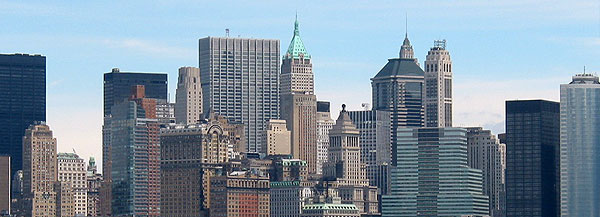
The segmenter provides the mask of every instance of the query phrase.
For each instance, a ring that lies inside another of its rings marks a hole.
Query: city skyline
[[[318,7],[270,2],[269,8],[279,9],[268,15],[256,14],[265,4],[254,5],[242,2],[233,6],[235,11],[244,12],[215,23],[216,12],[209,12],[220,5],[179,2],[174,3],[162,2],[152,5],[128,2],[119,7],[94,3],[45,3],[41,2],[17,3],[0,1],[0,7],[7,18],[0,21],[8,29],[0,35],[0,43],[7,45],[1,53],[20,53],[41,54],[47,57],[47,121],[58,139],[58,152],[71,151],[74,147],[83,158],[101,157],[102,95],[102,74],[118,67],[125,71],[167,72],[169,76],[169,99],[174,102],[178,67],[197,66],[197,39],[207,36],[225,36],[225,28],[231,29],[231,37],[272,38],[281,40],[282,47],[287,45],[293,25],[293,13],[297,9],[302,27],[302,36],[309,52],[315,57],[314,69],[317,100],[332,101],[333,119],[343,102],[352,110],[360,109],[360,103],[371,103],[370,80],[386,62],[387,58],[396,58],[403,40],[405,15],[408,14],[408,34],[420,64],[425,60],[425,55],[435,39],[447,39],[454,66],[454,126],[482,126],[496,133],[504,132],[504,100],[539,98],[558,101],[560,84],[568,82],[573,74],[582,72],[584,64],[591,72],[600,70],[600,63],[594,60],[600,46],[598,19],[598,3],[592,1],[558,2],[539,6],[539,1],[511,1],[487,4],[470,1],[455,3],[426,2],[417,7],[415,2],[389,3],[368,6],[356,1],[341,6],[337,3],[324,3]],[[138,8],[125,19],[111,16],[134,6]],[[346,86],[330,85],[342,76],[345,78]],[[202,15],[193,9],[203,9],[208,13]],[[186,9],[177,15],[168,14],[180,9]],[[449,14],[438,14],[450,7]],[[84,118],[88,121],[84,124],[76,124]],[[158,18],[150,16],[149,12],[156,13]],[[173,16],[162,20],[161,16]]]

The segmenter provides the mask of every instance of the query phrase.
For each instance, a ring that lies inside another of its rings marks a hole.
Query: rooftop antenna
[[[407,32],[407,24],[408,16],[406,11],[405,13],[405,37],[407,38],[408,37],[407,34],[408,30]]]
[[[586,66],[584,64],[583,68],[583,72],[585,75],[586,71]]]
[[[230,37],[229,36],[230,31],[229,28],[226,28],[225,31],[226,33],[226,37]]]

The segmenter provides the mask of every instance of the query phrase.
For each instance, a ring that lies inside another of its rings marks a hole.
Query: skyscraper
[[[390,116],[390,112],[379,110],[366,110],[364,111],[348,111],[348,114],[353,123],[360,132],[360,155],[362,163],[366,164],[367,172],[367,177],[369,180],[370,185],[378,187],[383,192],[387,192],[387,189],[381,189],[388,187],[387,183],[380,181],[386,181],[387,174],[380,174],[380,172],[385,172],[385,170],[380,170],[380,165],[391,165],[391,150],[390,141],[391,135]]]
[[[210,203],[209,197],[210,187],[210,179],[223,168],[223,164],[229,161],[228,154],[228,146],[236,141],[235,134],[227,129],[233,129],[229,125],[227,119],[209,112],[207,120],[188,125],[177,125],[162,129],[160,134],[161,146],[161,216],[166,217],[202,216],[208,210]]]
[[[202,102],[202,89],[200,83],[200,72],[199,68],[193,67],[181,67],[179,70],[179,74],[176,92],[176,101],[175,110],[176,122],[180,124],[194,124],[203,118],[202,111],[203,113]]]
[[[74,153],[58,153],[57,159],[58,165],[58,181],[71,186],[73,194],[74,214],[78,216],[87,216],[87,190],[88,192],[87,183],[87,173],[84,160]]]
[[[199,40],[199,61],[200,75],[203,97],[203,113],[207,113],[211,110],[218,114],[227,117],[231,123],[243,123],[247,145],[247,152],[261,152],[260,148],[263,143],[263,135],[268,119],[279,119],[280,115],[279,98],[279,77],[280,73],[279,62],[280,40],[206,37]]]
[[[110,116],[105,122],[105,127],[108,131],[111,150],[110,157],[112,163],[109,172],[112,179],[110,183],[111,191],[111,210],[113,216],[160,216],[160,210],[160,154],[159,125],[156,118],[156,99],[150,99],[145,96],[144,86],[137,85],[131,88],[131,96],[128,101],[124,101],[112,107]]]
[[[428,53],[425,63],[425,123],[426,127],[452,127],[452,62],[449,53],[446,49],[446,40],[435,40],[433,46]]]
[[[467,130],[467,143],[468,163],[471,168],[482,170],[483,186],[483,193],[489,197],[490,216],[504,216],[505,179],[506,157],[506,148],[505,144],[500,143],[496,136],[492,134],[490,130],[485,130],[480,127],[468,127]]]
[[[275,120],[273,119],[268,122],[267,130],[265,132],[265,138],[264,140],[266,145],[263,149],[267,155],[291,155],[291,134],[289,130],[287,130],[286,124],[286,120]]]
[[[335,123],[331,117],[330,112],[330,103],[323,101],[317,101],[317,124],[316,122],[317,139],[316,143],[317,147],[317,154],[316,174],[322,174],[322,169],[324,164],[327,160],[328,156],[329,140],[329,131]]]
[[[560,113],[560,176],[561,216],[600,216],[600,211],[600,173],[600,112],[598,108],[600,101],[600,84],[598,76],[590,74],[576,74],[569,84],[561,84]]]
[[[377,187],[369,186],[369,181],[366,176],[366,168],[365,164],[361,162],[360,150],[360,132],[353,123],[345,109],[345,105],[342,105],[342,109],[334,126],[330,131],[330,145],[328,153],[328,159],[323,169],[323,179],[330,185],[334,186],[339,194],[343,203],[351,203],[355,204],[361,214],[370,215],[379,214],[377,198]],[[329,181],[334,181],[334,183],[329,183]]]
[[[112,107],[123,102],[128,101],[132,94],[131,90],[133,86],[139,85],[143,85],[145,90],[144,93],[147,98],[155,99],[164,103],[166,107],[162,107],[162,112],[166,108],[168,112],[167,85],[167,73],[149,73],[127,72],[122,72],[117,68],[113,68],[112,71],[104,74],[104,112],[102,160],[103,178],[104,183],[100,192],[101,202],[100,214],[104,216],[111,215],[111,200],[112,181],[111,170],[113,161],[111,158],[111,138],[110,120]],[[158,109],[162,106],[156,106]]]
[[[22,145],[23,151],[23,188],[25,200],[24,205],[25,216],[40,217],[45,216],[49,217],[56,216],[69,216],[67,215],[61,215],[61,211],[68,211],[61,209],[64,201],[68,201],[67,195],[60,195],[64,192],[68,191],[68,186],[63,186],[58,182],[57,153],[57,147],[56,138],[54,138],[49,126],[44,123],[39,123],[29,127],[25,132]],[[65,187],[65,189],[60,188]]]
[[[559,116],[559,103],[542,100],[525,100],[523,101],[506,101],[506,210],[506,217],[557,216],[559,212]]]
[[[469,168],[467,161],[467,143],[466,130],[461,128],[426,128],[410,129],[398,129],[398,140],[396,144],[398,152],[396,167],[392,169],[391,193],[382,197],[382,216],[488,216],[488,198],[482,192],[482,175],[480,170]]]
[[[36,121],[46,121],[46,57],[39,55],[17,54],[0,54],[0,155],[7,155],[11,156],[11,171],[15,172],[22,169],[22,140],[26,129]]]
[[[131,87],[137,85],[144,85],[146,92],[146,98],[167,100],[167,73],[149,73],[127,72],[122,72],[117,68],[113,68],[112,71],[104,74],[104,116],[110,115],[112,107],[124,101],[128,100],[131,95]]]
[[[400,58],[395,58],[389,59],[387,64],[381,69],[375,77],[371,78],[373,107],[373,110],[380,110],[389,111],[391,115],[391,143],[396,145],[397,130],[400,128],[412,128],[424,126],[424,109],[423,105],[424,95],[424,72],[418,64],[417,60],[413,56],[412,46],[406,36],[400,51]],[[396,157],[396,146],[392,145],[392,163],[397,162],[393,159]]]
[[[287,51],[282,60],[282,65],[280,89],[281,95],[281,119],[287,120],[287,125],[292,135],[291,146],[292,144],[292,155],[296,158],[307,161],[309,173],[314,174],[317,172],[317,147],[316,142],[317,138],[316,125],[317,100],[314,94],[314,78],[312,70],[311,56],[307,51],[300,36],[297,18],[294,27],[294,34]]]

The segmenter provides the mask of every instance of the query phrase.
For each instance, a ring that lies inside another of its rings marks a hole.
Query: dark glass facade
[[[46,57],[38,55],[16,54],[0,54],[0,155],[10,155],[12,160],[11,165],[11,171],[15,172],[22,169],[22,141],[24,133],[28,126],[36,121],[46,121]]]
[[[167,74],[163,73],[141,73],[121,72],[117,69],[112,69],[114,71],[104,74],[104,116],[111,114],[111,107],[124,101],[130,97],[132,85],[144,85],[145,87],[146,98],[159,99],[167,100]]]
[[[330,102],[324,101],[317,101],[317,112],[330,112]]]
[[[524,101],[506,101],[506,108],[506,206],[506,217],[525,217],[542,216],[546,217],[559,216],[559,182],[560,178],[559,167],[559,115],[559,103],[550,101],[538,100],[528,100]]]

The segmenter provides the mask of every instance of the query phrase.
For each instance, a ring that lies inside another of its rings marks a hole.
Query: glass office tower
[[[561,175],[561,216],[600,216],[600,85],[598,76],[590,74],[579,74],[574,76],[569,84],[562,84],[560,91],[561,95],[560,110],[560,121]]]
[[[506,188],[506,217],[557,216],[559,208],[558,198],[559,188],[559,103],[545,100],[530,100],[518,101],[506,101]]]
[[[30,125],[37,121],[46,121],[46,57],[39,55],[17,54],[0,54],[0,155],[11,155],[11,171],[15,172],[22,169],[22,142],[25,131]]]
[[[382,197],[382,216],[390,217],[427,216],[487,216],[489,211],[488,197],[483,194],[482,171],[468,167],[466,130],[461,128],[426,128],[410,129],[398,129],[397,142],[397,166],[392,169],[391,178],[391,193]]]

